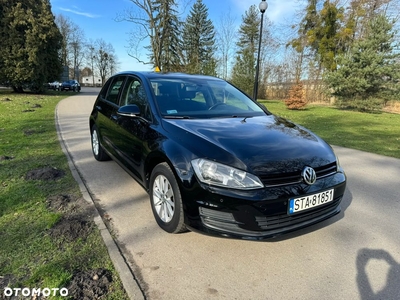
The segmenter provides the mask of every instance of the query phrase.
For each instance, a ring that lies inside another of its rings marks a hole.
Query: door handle
[[[99,112],[100,111],[102,110],[101,106],[96,106],[96,108]]]

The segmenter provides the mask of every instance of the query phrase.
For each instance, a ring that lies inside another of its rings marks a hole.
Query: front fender
[[[193,184],[194,176],[194,172],[191,165],[191,160],[198,158],[193,153],[177,143],[171,140],[164,140],[162,144],[157,151],[154,151],[149,154],[146,160],[145,164],[146,184],[145,182],[146,189],[149,189],[149,181],[152,171],[157,164],[164,162],[168,163],[175,174],[179,185],[187,187]]]

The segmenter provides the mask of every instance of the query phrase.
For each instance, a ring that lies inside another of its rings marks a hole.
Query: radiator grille
[[[259,176],[261,180],[265,186],[277,186],[295,184],[302,182],[301,170],[297,170],[299,171],[285,173],[275,174],[267,174]],[[317,180],[321,178],[329,176],[335,174],[337,169],[337,164],[334,162],[323,166],[314,168],[317,176]]]

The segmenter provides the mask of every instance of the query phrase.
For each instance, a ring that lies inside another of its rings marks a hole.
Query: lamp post
[[[255,81],[254,85],[253,98],[255,101],[257,100],[258,88],[259,74],[260,54],[262,38],[263,20],[264,14],[268,7],[266,0],[262,0],[262,1],[259,5],[259,9],[261,13],[260,33],[259,38],[258,54],[257,57],[256,68]]]

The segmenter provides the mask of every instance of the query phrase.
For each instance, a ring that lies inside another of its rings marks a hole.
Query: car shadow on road
[[[391,254],[384,250],[380,249],[373,249],[363,248],[358,251],[356,264],[357,270],[357,282],[361,300],[394,299],[400,299],[400,281],[399,277],[400,273],[400,264],[395,261]],[[387,274],[380,274],[387,278],[384,286],[377,291],[376,284],[373,280],[374,273],[382,273],[382,267],[386,267],[385,271],[389,266],[389,270]],[[373,261],[378,262],[379,264],[380,270],[375,270],[375,268],[371,274],[371,269],[366,267]]]
[[[280,242],[286,240],[291,239],[302,236],[321,229],[331,225],[341,220],[345,216],[345,212],[351,204],[353,199],[352,193],[347,186],[345,193],[341,202],[341,209],[340,213],[326,220],[306,228],[298,230],[294,232],[290,233],[270,239],[266,240],[268,242]]]

